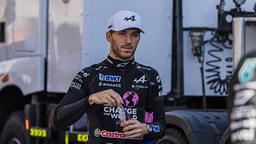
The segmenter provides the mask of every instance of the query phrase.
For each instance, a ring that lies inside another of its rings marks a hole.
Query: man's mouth
[[[130,46],[123,46],[120,48],[127,49],[132,49],[132,47]]]

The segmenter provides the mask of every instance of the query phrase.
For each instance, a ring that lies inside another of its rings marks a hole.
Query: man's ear
[[[112,38],[111,32],[107,32],[106,34],[106,38],[110,43],[111,40],[111,36]]]

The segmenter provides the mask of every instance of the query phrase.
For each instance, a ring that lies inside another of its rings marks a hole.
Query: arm
[[[164,110],[164,103],[163,96],[160,95],[162,90],[162,87],[160,78],[159,74],[155,71],[154,71],[152,80],[150,83],[149,96],[147,100],[147,111],[153,114],[153,121],[149,123],[151,130],[146,136],[146,138],[148,138],[153,139],[158,138],[164,135],[164,133],[166,126]]]
[[[67,126],[72,124],[80,118],[90,107],[88,100],[89,96],[88,98],[87,78],[85,74],[84,76],[85,71],[80,71],[74,78],[72,81],[67,93],[66,94],[57,106],[55,112],[54,119],[54,123],[55,127],[60,128],[62,128],[67,127]]]
[[[72,124],[76,121],[89,109],[90,109],[91,105],[98,104],[109,104],[115,106],[120,106],[123,102],[123,101],[120,95],[111,89],[109,89],[101,91],[95,93],[91,93],[88,87],[88,82],[92,80],[91,79],[88,72],[80,71],[75,77],[71,83],[70,87],[67,93],[58,105],[55,111],[54,123],[55,127],[62,127],[62,128]]]

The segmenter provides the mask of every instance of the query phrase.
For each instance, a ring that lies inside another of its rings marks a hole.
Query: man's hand
[[[90,105],[97,104],[109,104],[113,106],[120,107],[123,103],[123,101],[120,95],[116,92],[111,89],[109,89],[107,90],[101,91],[93,94],[89,96],[88,100]]]
[[[142,139],[144,135],[148,134],[149,132],[147,128],[147,124],[139,122],[138,120],[130,119],[132,120],[125,121],[120,125],[123,126],[123,130],[125,134],[128,138],[135,139]]]

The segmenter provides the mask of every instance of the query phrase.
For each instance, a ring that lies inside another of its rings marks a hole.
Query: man
[[[135,62],[134,57],[135,52],[140,39],[140,35],[143,31],[140,16],[133,12],[126,10],[116,12],[110,19],[107,28],[106,39],[110,44],[109,55],[104,61],[81,70],[74,78],[67,93],[56,108],[55,117],[55,127],[65,127],[73,123],[81,117],[86,111],[89,122],[89,144],[142,144],[144,139],[152,139],[160,137],[164,134],[165,124],[165,120],[163,106],[163,99],[160,94],[162,88],[160,78],[157,71],[150,67]]]
[[[230,128],[231,142],[233,144],[252,144],[256,143],[256,127],[255,123],[256,119],[256,51],[254,50],[245,55],[240,59],[238,64],[233,74],[231,84],[230,82],[229,101],[228,99],[229,105]]]

